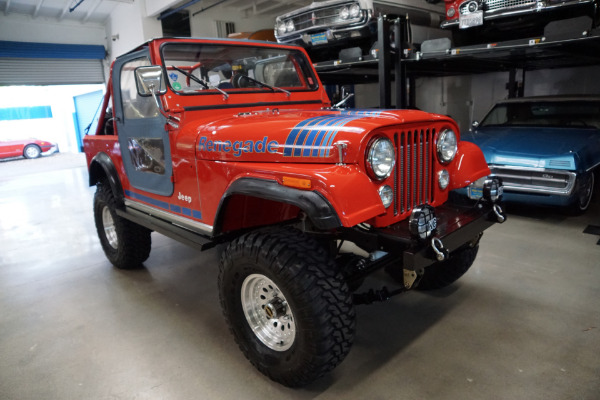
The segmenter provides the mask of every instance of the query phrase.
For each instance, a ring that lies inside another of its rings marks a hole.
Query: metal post
[[[381,14],[378,18],[378,63],[380,98],[380,108],[382,109],[391,108],[391,88],[390,84],[391,80],[391,56],[389,51],[390,47],[389,42],[389,23]]]
[[[404,54],[404,48],[406,40],[407,22],[408,24],[406,17],[400,17],[394,21],[393,29],[396,53],[395,62],[395,77],[396,99],[396,107],[402,109],[407,108],[408,104],[407,97],[407,79],[405,63],[402,61]]]
[[[512,68],[509,72],[509,82],[507,83],[508,95],[508,99],[517,97],[517,93],[516,74],[516,69]]]

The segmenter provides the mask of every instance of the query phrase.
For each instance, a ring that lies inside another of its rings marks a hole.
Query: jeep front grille
[[[525,192],[543,194],[566,195],[570,195],[575,184],[576,174],[570,171],[535,168],[502,166],[490,165],[491,174],[501,178],[506,192]]]
[[[435,133],[435,129],[415,129],[417,130],[399,132],[394,135],[395,144],[398,152],[394,179],[395,191],[394,214],[398,215],[412,210],[415,206],[433,202],[433,140]]]

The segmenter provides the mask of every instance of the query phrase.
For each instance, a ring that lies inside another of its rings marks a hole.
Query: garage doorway
[[[74,118],[76,138],[77,145],[80,152],[83,152],[83,136],[87,134],[93,134],[94,130],[93,121],[101,104],[103,96],[103,91],[101,90],[96,91],[72,97],[73,98],[75,109]]]

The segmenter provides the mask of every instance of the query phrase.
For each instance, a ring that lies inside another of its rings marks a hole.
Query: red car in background
[[[0,140],[0,159],[2,159],[22,156],[29,159],[37,158],[43,155],[51,154],[59,150],[56,143],[30,138],[32,139],[8,140]]]

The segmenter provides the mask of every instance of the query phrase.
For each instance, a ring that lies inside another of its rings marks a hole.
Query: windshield
[[[488,126],[528,126],[575,127],[589,127],[600,128],[600,102],[594,101],[583,101],[522,102],[516,103],[505,103],[496,105],[484,119],[480,125],[481,127]]]
[[[283,92],[287,93],[300,90],[314,90],[318,86],[308,60],[300,51],[287,49],[242,45],[185,43],[163,45],[162,52],[164,66],[167,72],[169,85],[175,92],[183,94],[203,94],[221,91],[229,93],[256,91]]]

